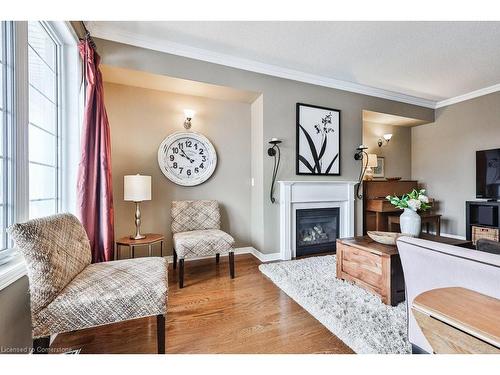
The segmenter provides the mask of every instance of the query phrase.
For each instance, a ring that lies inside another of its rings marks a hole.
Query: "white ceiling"
[[[422,104],[432,107],[438,102],[500,84],[500,22],[218,22],[175,21],[171,22],[89,22],[88,27],[95,36],[166,51],[200,59],[262,72],[262,64],[268,64],[272,71],[296,72],[299,81],[302,73],[305,81],[315,78],[319,83],[323,79],[325,86],[355,88],[367,85],[367,94],[373,88],[374,95],[379,96],[376,91],[401,94],[411,97],[407,101],[411,102],[412,97],[423,99]],[[253,62],[257,69],[252,69]]]

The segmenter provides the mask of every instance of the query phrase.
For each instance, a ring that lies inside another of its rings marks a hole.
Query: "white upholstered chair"
[[[13,225],[9,230],[17,248],[23,254],[27,264],[30,292],[32,323],[33,347],[35,353],[47,353],[50,345],[50,335],[149,316],[157,316],[157,335],[158,353],[165,353],[165,319],[168,290],[168,266],[165,258],[144,258],[123,260],[91,264],[91,250],[85,230],[77,218],[70,214],[61,214]]]
[[[411,307],[416,296],[426,291],[439,288],[452,287],[461,287],[500,299],[500,255],[438,243],[416,238],[400,237],[397,242],[398,249],[402,263],[405,281],[408,322],[408,335],[414,353],[432,353],[432,348],[422,332],[411,311]]]
[[[184,281],[184,259],[190,257],[194,257],[215,255],[218,264],[220,254],[229,254],[230,276],[234,279],[234,239],[228,234],[220,229],[220,212],[218,202],[214,200],[195,200],[191,201],[173,201],[171,211],[171,228],[173,235],[173,240],[174,270],[177,264],[177,259],[179,259],[179,287],[183,289]]]

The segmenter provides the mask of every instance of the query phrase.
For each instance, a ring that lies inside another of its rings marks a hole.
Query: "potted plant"
[[[401,233],[416,237],[419,236],[421,229],[421,219],[417,212],[418,211],[427,211],[431,206],[429,203],[429,198],[427,197],[425,189],[413,189],[411,193],[404,194],[401,198],[397,196],[387,196],[386,199],[395,206],[405,211],[400,215],[400,221]]]

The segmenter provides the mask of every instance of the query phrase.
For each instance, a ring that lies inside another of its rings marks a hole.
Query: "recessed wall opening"
[[[236,241],[236,247],[253,246],[252,231],[252,206],[259,207],[261,197],[252,193],[251,179],[252,169],[252,127],[263,125],[252,120],[252,105],[261,94],[250,91],[111,66],[103,65],[104,94],[111,131],[111,144],[115,217],[115,237],[119,238],[134,231],[134,205],[123,200],[123,179],[125,175],[143,174],[152,177],[152,200],[141,204],[142,226],[152,232],[165,234],[167,248],[171,247],[170,218],[171,201],[178,200],[213,199],[219,202],[221,209],[221,229],[232,234]],[[158,149],[163,139],[177,132],[194,132],[203,135],[212,143],[217,155],[217,165],[211,177],[201,184],[194,186],[182,186],[171,181],[161,171],[158,161]],[[185,128],[186,108],[195,112],[189,130]]]
[[[374,167],[373,179],[379,179],[397,177],[404,179],[411,179],[411,135],[413,127],[429,123],[430,122],[419,119],[372,111],[367,110],[363,110],[363,134],[362,143],[369,148],[365,152],[377,155],[377,167]]]

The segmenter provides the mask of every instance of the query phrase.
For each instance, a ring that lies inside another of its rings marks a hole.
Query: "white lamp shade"
[[[141,202],[142,201],[151,200],[151,176],[138,175],[128,175],[124,176],[124,200],[127,201]]]
[[[364,161],[366,166],[372,168],[372,167],[376,167],[378,165],[377,162],[377,155],[375,154],[368,154],[368,158],[366,161],[366,157]],[[367,166],[366,164],[367,161]]]

